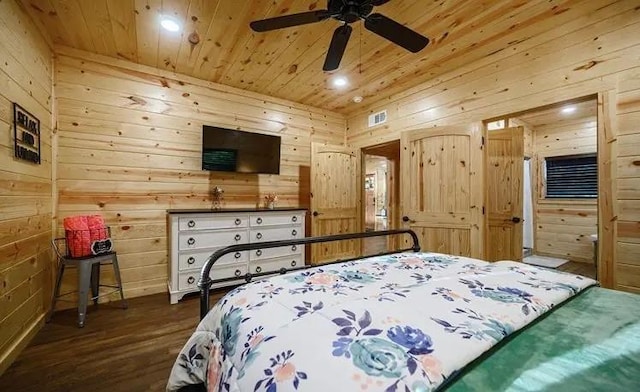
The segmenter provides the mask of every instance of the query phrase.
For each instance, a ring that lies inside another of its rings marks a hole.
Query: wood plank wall
[[[64,217],[79,214],[102,214],[110,225],[118,253],[126,295],[130,297],[167,291],[167,255],[166,210],[172,208],[211,208],[210,190],[216,185],[225,190],[225,206],[230,207],[254,207],[262,203],[265,194],[275,191],[279,196],[278,206],[309,206],[311,141],[343,144],[346,121],[342,115],[220,85],[86,52],[61,47],[56,49],[56,100],[58,112],[58,157],[57,162],[58,226]],[[280,135],[282,139],[281,175],[224,174],[201,171],[201,141],[203,124]],[[76,279],[70,274],[64,283],[74,287]]]
[[[535,224],[534,254],[563,258],[580,262],[593,263],[593,245],[588,236],[597,233],[597,200],[569,200],[545,199],[542,178],[544,159],[547,157],[593,153],[597,153],[597,117],[588,117],[569,121],[562,121],[552,124],[533,128],[534,144],[534,152],[537,175],[532,191],[537,199],[535,213]],[[594,99],[593,104],[595,110],[597,103]]]
[[[618,98],[621,102],[615,124],[628,139],[637,141],[639,116],[637,110],[637,83],[640,61],[640,8],[637,1],[622,0],[602,5],[598,2],[584,2],[584,6],[597,7],[586,16],[575,15],[573,7],[565,11],[547,31],[512,45],[508,50],[500,50],[480,60],[469,63],[430,82],[408,88],[403,93],[385,97],[348,117],[347,144],[363,147],[398,139],[403,130],[454,124],[460,124],[489,119],[599,92],[619,90]],[[639,239],[638,175],[637,157],[633,150],[625,150],[630,155],[618,157],[619,196],[613,196],[620,209],[618,232],[620,255],[616,271],[617,287],[631,290],[640,288],[640,266],[628,261],[640,259],[640,250],[635,241]],[[367,115],[384,109],[388,109],[388,121],[380,127],[368,128]],[[626,148],[620,142],[622,154]]]
[[[52,127],[52,54],[47,42],[40,34],[27,15],[14,1],[0,0],[0,213],[0,375],[42,325],[43,316],[50,299],[52,262],[50,247],[52,224],[52,153],[51,141]],[[15,160],[13,146],[13,102],[17,102],[41,121],[41,165]]]
[[[617,100],[617,196],[618,203],[616,256],[617,256],[616,274],[618,286],[626,290],[640,293],[640,69],[635,69],[620,76]]]

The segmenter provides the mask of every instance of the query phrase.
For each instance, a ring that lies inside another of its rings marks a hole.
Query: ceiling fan
[[[379,13],[373,13],[373,7],[383,5],[391,0],[328,0],[327,10],[318,10],[282,16],[250,22],[250,27],[257,32],[263,32],[319,22],[331,18],[338,20],[344,24],[335,30],[323,67],[323,71],[331,71],[338,68],[344,53],[352,31],[350,24],[363,19],[365,28],[398,45],[413,53],[417,53],[429,44],[429,39],[393,20]]]

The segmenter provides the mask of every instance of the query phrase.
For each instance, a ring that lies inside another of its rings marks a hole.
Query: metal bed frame
[[[282,268],[278,270],[268,271],[253,274],[247,273],[243,276],[218,279],[211,279],[210,274],[212,268],[218,259],[227,254],[237,252],[269,248],[273,248],[296,245],[303,245],[327,242],[404,234],[410,234],[413,243],[412,247],[394,251],[380,253],[365,257],[370,257],[394,254],[411,251],[416,252],[420,252],[420,246],[418,238],[416,234],[413,230],[405,229],[395,230],[377,231],[302,238],[301,239],[285,240],[256,243],[241,244],[228,246],[217,251],[208,257],[202,269],[198,285],[200,289],[200,319],[202,320],[208,312],[210,307],[210,291],[213,284],[232,281],[236,281],[243,278],[247,283],[251,282],[254,277],[259,277],[276,274],[284,274],[288,272],[307,269],[317,267],[313,265],[305,265],[293,268]],[[363,257],[357,257],[346,259],[338,259],[321,265],[328,265],[361,259]]]

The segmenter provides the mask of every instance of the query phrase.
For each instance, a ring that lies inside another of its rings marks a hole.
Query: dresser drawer
[[[208,231],[180,232],[178,238],[178,246],[180,251],[193,249],[214,248],[238,244],[243,244],[248,242],[248,234],[247,230],[231,230],[227,231]]]
[[[305,214],[303,211],[295,211],[288,213],[276,213],[252,214],[250,217],[250,224],[252,228],[267,226],[282,225],[291,225],[302,224]]]
[[[273,259],[261,261],[251,262],[249,268],[249,273],[274,272],[278,272],[279,269],[284,268],[291,268],[300,267],[304,265],[301,255],[295,255],[295,256],[279,258],[280,259]]]
[[[304,228],[300,226],[292,226],[288,227],[274,227],[261,229],[255,228],[250,231],[250,242],[254,243],[255,242],[276,241],[279,240],[303,238],[304,236]]]
[[[298,256],[304,253],[304,245],[292,245],[283,247],[275,248],[260,249],[249,252],[249,256],[250,260],[262,260],[266,259],[277,258],[293,255]]]
[[[204,264],[208,257],[212,255],[217,250],[221,248],[216,248],[214,249],[197,252],[180,252],[178,256],[179,270],[181,271],[185,270],[200,269]],[[249,251],[243,252],[236,252],[225,255],[214,264],[214,267],[221,265],[240,262],[247,262],[249,258]]]
[[[242,276],[247,273],[247,264],[234,265],[233,264],[211,269],[210,275],[211,279],[219,279]],[[199,290],[197,284],[200,277],[200,271],[193,271],[191,272],[184,272],[180,273],[178,278],[179,284],[179,290],[186,290],[190,289],[195,291]]]
[[[205,216],[183,217],[179,218],[179,222],[178,226],[180,231],[210,229],[221,229],[244,228],[248,227],[248,216],[244,215],[243,216],[237,215],[223,215],[213,214],[213,216]]]

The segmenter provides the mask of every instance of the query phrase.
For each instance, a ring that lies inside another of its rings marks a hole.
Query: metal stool
[[[123,306],[123,309],[127,309],[128,305],[124,297],[117,257],[115,252],[111,252],[95,256],[80,258],[70,258],[66,250],[66,238],[57,238],[52,241],[53,248],[57,256],[59,262],[55,288],[53,295],[51,309],[47,319],[47,323],[51,320],[58,298],[74,293],[76,291],[60,294],[60,289],[64,272],[66,266],[76,266],[78,273],[78,327],[84,327],[89,291],[91,287],[91,298],[96,306],[100,297],[107,296],[119,291]],[[100,285],[100,266],[104,264],[112,264],[113,266],[116,285]],[[107,287],[115,289],[104,294],[99,293],[101,287]]]

